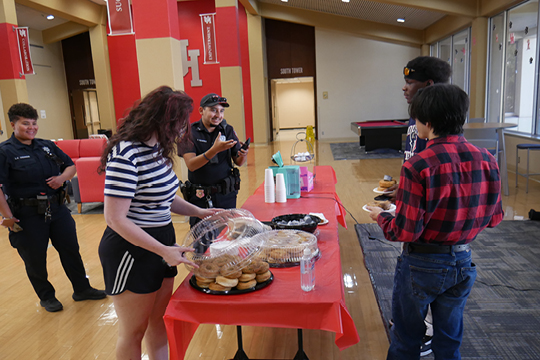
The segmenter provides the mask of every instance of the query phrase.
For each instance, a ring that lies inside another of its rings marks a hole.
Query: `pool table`
[[[355,122],[351,122],[351,130],[360,137],[360,146],[364,146],[366,151],[370,151],[382,148],[388,148],[402,151],[402,135],[406,134],[408,126],[408,119],[401,119],[399,120],[371,120]]]

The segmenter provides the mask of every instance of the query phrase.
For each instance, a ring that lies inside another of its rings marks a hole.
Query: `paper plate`
[[[377,187],[373,189],[373,192],[380,194],[390,194],[394,191],[382,191],[378,190],[378,187]]]
[[[390,209],[388,210],[383,210],[383,212],[393,212],[397,209],[396,208],[395,204],[391,204]],[[362,209],[368,212],[369,212],[371,211],[367,208],[367,204],[365,205],[364,205]]]

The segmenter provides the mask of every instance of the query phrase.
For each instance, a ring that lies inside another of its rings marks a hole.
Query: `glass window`
[[[534,0],[514,8],[508,11],[507,19],[505,77],[504,84],[504,122],[518,123],[517,131],[531,133],[533,129],[533,117],[535,85],[536,51],[538,8],[538,0]]]
[[[486,122],[500,122],[502,109],[501,108],[503,77],[504,47],[505,25],[505,13],[490,18],[489,41],[489,61],[488,65],[489,70],[488,75],[488,92]]]
[[[469,28],[452,36],[452,83],[458,86],[466,92],[469,93],[469,73],[470,63],[469,32]]]
[[[430,55],[434,57],[438,57],[437,44],[436,42],[435,44],[431,44],[430,47]]]
[[[451,37],[449,37],[445,39],[438,42],[438,58],[442,59],[449,62],[451,65],[451,44],[452,40]]]

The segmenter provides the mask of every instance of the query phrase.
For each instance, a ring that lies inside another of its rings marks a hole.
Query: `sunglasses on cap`
[[[407,76],[414,72],[415,72],[415,70],[411,68],[405,67],[404,66],[403,73],[406,77]]]
[[[227,99],[224,97],[222,97],[215,95],[211,97],[212,102],[225,103],[227,102]]]

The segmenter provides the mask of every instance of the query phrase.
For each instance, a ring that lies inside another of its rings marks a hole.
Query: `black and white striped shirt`
[[[170,207],[178,190],[179,182],[171,166],[166,164],[164,159],[161,159],[155,147],[151,147],[139,142],[121,141],[109,153],[107,162],[104,195],[108,196],[132,199],[127,217],[140,227],[157,227],[167,225],[171,220]]]

